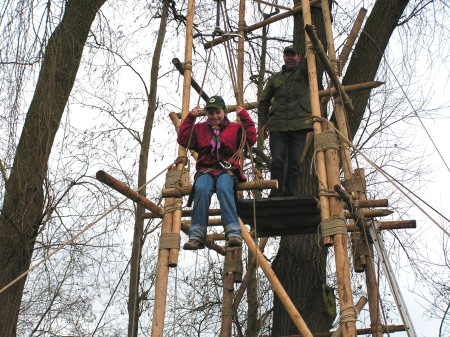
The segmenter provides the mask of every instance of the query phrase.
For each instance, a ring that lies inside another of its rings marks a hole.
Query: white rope
[[[409,196],[407,192],[403,190],[399,184],[386,172],[380,167],[372,161],[348,139],[336,128],[326,119],[321,119],[328,123],[337,133],[341,139],[345,142],[351,147],[379,172],[399,191],[413,204],[417,206],[419,209],[421,211],[437,226],[448,236],[450,237],[450,233],[442,226],[430,215],[418,204]]]
[[[8,284],[0,289],[0,294],[16,283],[35,269],[43,263],[61,250],[69,244],[73,242],[77,239],[89,229],[97,223],[122,205],[126,201],[130,199],[126,197],[120,202],[116,205],[112,207],[106,212],[100,216],[92,222],[84,227],[80,232],[62,244],[39,261]],[[165,168],[151,179],[141,186],[136,190],[139,191],[146,186],[160,175],[166,170],[174,164],[170,164],[169,166]]]

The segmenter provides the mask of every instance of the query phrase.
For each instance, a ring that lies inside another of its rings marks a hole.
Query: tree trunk
[[[156,108],[157,108],[157,87],[159,66],[162,48],[164,42],[166,31],[168,15],[168,3],[164,1],[163,6],[158,35],[154,51],[151,68],[150,87],[150,91],[148,94],[148,108],[144,127],[139,160],[138,187],[143,186],[147,181],[148,153],[149,155],[150,142]],[[130,273],[129,297],[128,308],[129,316],[128,337],[137,337],[139,317],[139,302],[140,263],[143,240],[144,221],[143,216],[146,209],[141,205],[137,203],[133,242]],[[145,187],[138,191],[141,195],[146,196],[146,189]]]
[[[44,213],[45,192],[43,186],[47,174],[48,160],[56,133],[78,70],[84,46],[92,23],[98,11],[106,0],[72,0],[67,2],[63,18],[48,42],[35,92],[29,108],[17,149],[14,163],[7,181],[4,201],[0,219],[0,290],[29,268],[36,236],[41,225]],[[0,336],[15,336],[21,300],[25,281],[25,276],[0,294]]]
[[[316,238],[312,236],[292,236],[290,237],[282,237],[279,251],[273,265],[274,270],[312,332],[328,331],[331,327],[334,312],[332,308],[331,291],[325,284],[326,255],[327,249],[318,247]],[[362,34],[355,48],[343,81],[344,85],[369,81],[374,79],[390,38],[408,2],[407,0],[377,0],[366,23]],[[298,334],[298,332],[284,309],[275,297],[274,304],[274,322],[272,334],[273,337]],[[363,92],[348,93],[353,102],[354,110],[348,117],[351,133],[354,136],[361,122],[370,94],[370,90]],[[317,184],[314,177],[310,177],[311,150],[302,165],[302,180],[300,184],[300,190],[302,194],[312,196],[316,195]],[[316,15],[312,10],[312,16],[320,37],[321,27]],[[296,34],[303,34],[303,30],[295,26],[294,42],[303,37]]]
[[[326,283],[326,268],[327,248],[317,246],[317,235],[305,235],[303,236],[286,236],[281,238],[279,250],[272,266],[279,279],[308,326],[311,332],[322,331],[327,331],[331,328],[335,315],[335,303],[326,303],[330,291]],[[274,296],[274,315],[272,333],[273,337],[299,334],[298,331],[277,297]],[[312,154],[310,150],[301,167],[302,174],[299,189],[300,194],[306,196],[317,195],[317,180],[310,175],[310,166]],[[302,13],[294,17],[294,44],[300,51],[303,58],[305,54],[305,34]],[[323,45],[327,45],[322,11],[320,7],[311,7],[311,16]],[[321,88],[323,68],[317,61],[317,70],[319,87]],[[301,5],[301,0],[295,0],[295,5]]]
[[[387,46],[391,36],[399,21],[409,1],[410,0],[377,0],[368,18],[358,41],[356,45],[343,80],[344,85],[368,81],[372,81],[375,77]],[[362,120],[370,95],[370,90],[349,93],[348,95],[352,101],[354,109],[348,116],[348,121],[352,140],[356,133]]]

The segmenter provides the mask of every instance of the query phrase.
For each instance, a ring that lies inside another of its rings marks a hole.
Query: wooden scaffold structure
[[[295,14],[302,13],[306,32],[306,53],[311,94],[312,117],[314,132],[314,152],[318,184],[320,212],[315,200],[290,197],[250,200],[240,200],[240,224],[244,241],[292,319],[302,337],[313,337],[312,333],[286,292],[261,251],[270,236],[312,234],[321,229],[322,243],[334,249],[340,313],[340,326],[333,336],[355,337],[360,333],[371,333],[373,337],[380,337],[386,332],[406,330],[409,337],[415,336],[414,329],[406,311],[402,315],[404,325],[394,326],[381,325],[378,299],[379,295],[374,263],[374,245],[380,244],[375,232],[384,229],[415,228],[415,221],[394,221],[376,222],[374,218],[392,214],[387,209],[368,209],[375,207],[388,207],[388,200],[367,200],[364,170],[360,169],[352,170],[351,147],[345,113],[353,108],[346,92],[371,88],[381,85],[379,81],[343,87],[339,81],[340,73],[361,27],[365,12],[361,11],[338,61],[335,53],[328,0],[303,0],[301,5],[269,19],[251,26],[245,26],[245,0],[240,0],[239,13],[239,30],[228,34],[220,34],[203,46],[207,49],[229,40],[231,35],[238,36],[238,57],[235,93],[237,104],[250,109],[257,106],[257,102],[245,104],[243,96],[244,36],[251,31]],[[98,179],[151,211],[145,216],[163,218],[159,247],[151,337],[163,337],[169,269],[177,266],[180,243],[180,232],[189,232],[189,221],[181,219],[190,215],[190,211],[182,209],[182,196],[188,195],[192,188],[186,166],[187,150],[180,146],[175,164],[167,172],[165,187],[160,194],[164,199],[164,207],[159,206],[102,171],[97,172]],[[242,248],[232,248],[217,245],[214,240],[224,240],[224,235],[207,235],[206,246],[224,256],[222,316],[220,337],[231,337],[233,317],[242,296],[243,287],[234,295],[234,283],[241,283],[245,285],[254,270],[249,270],[243,279]],[[185,52],[183,64],[177,59],[173,60],[174,65],[183,75],[183,97],[181,114],[171,113],[170,117],[176,129],[189,112],[191,88],[195,89],[202,98],[207,100],[208,96],[192,77],[192,59],[195,0],[189,0],[187,10]],[[354,305],[350,279],[350,266],[347,248],[348,234],[350,232],[355,272],[365,272],[368,298],[362,298]],[[328,54],[326,53],[311,24],[311,6],[321,4],[325,24]],[[277,181],[260,179],[237,184],[238,191],[277,188]],[[319,91],[316,72],[316,56],[320,59],[330,79],[329,88]],[[371,324],[369,329],[355,329],[358,313],[368,300]],[[330,96],[334,96],[335,106],[336,126],[322,116],[321,107],[326,104]],[[262,238],[258,246],[244,225],[251,225],[258,221],[257,236]],[[315,336],[331,336],[330,332],[313,334]],[[221,211],[211,209],[209,215],[218,215]],[[343,182],[341,185],[341,171],[340,160],[342,164]],[[218,222],[211,220],[210,226]]]

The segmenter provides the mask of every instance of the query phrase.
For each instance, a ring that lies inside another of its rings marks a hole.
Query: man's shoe
[[[228,239],[228,243],[229,247],[241,247],[242,245],[242,239],[239,237],[233,236]]]
[[[204,243],[194,239],[190,239],[189,241],[184,244],[183,249],[186,250],[194,250],[203,249],[205,248],[205,244]]]

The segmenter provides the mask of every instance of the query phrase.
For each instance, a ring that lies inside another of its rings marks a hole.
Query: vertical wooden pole
[[[244,51],[245,17],[245,0],[240,0],[238,31],[240,36],[241,36],[238,40],[238,53],[237,76],[237,105],[244,106],[243,90],[244,86],[243,84],[244,70]]]
[[[234,283],[234,273],[225,266],[222,280],[223,280],[223,289],[222,312],[222,322],[219,337],[231,337],[233,315],[234,315],[233,305]],[[225,254],[224,265],[226,266],[231,264],[233,261],[233,250],[227,249]]]
[[[273,290],[276,294],[285,308],[287,312],[293,321],[298,330],[302,337],[313,337],[311,332],[287,293],[281,284],[276,275],[263,254],[257,247],[251,236],[245,227],[245,226],[239,218],[243,238],[247,245],[249,250],[255,257],[259,263],[259,265],[265,274],[268,280],[272,286]]]
[[[235,249],[231,250],[227,249],[225,254],[224,265],[223,286],[222,317],[220,337],[231,337],[233,317],[235,312],[233,304],[234,292],[234,281],[242,282],[242,274],[236,273],[237,271],[229,270],[229,266],[235,264],[239,258],[242,262],[242,250],[238,251]],[[244,57],[244,45],[245,11],[245,0],[240,0],[239,15],[239,26],[238,30],[240,37],[238,41],[237,80],[235,91],[235,94],[237,105],[244,106],[243,89]],[[240,160],[241,167],[243,167],[243,155]],[[238,192],[238,197],[242,198],[242,191]]]
[[[237,74],[237,82],[236,95],[237,105],[244,107],[244,98],[243,94],[244,86],[243,82],[244,74],[244,46],[245,24],[245,0],[240,0],[239,15],[239,23],[238,32],[241,37],[238,38],[238,51]],[[243,191],[238,191],[237,195],[238,199],[243,199]],[[240,159],[240,164],[243,169],[244,157],[243,153]],[[239,123],[239,118],[237,118],[237,119]]]
[[[343,207],[342,202],[335,197],[327,197],[329,185],[340,184],[339,173],[339,159],[337,155],[337,151],[333,149],[328,149],[327,151],[316,151],[316,159],[318,174],[322,221],[329,219],[332,216],[337,216],[343,218]],[[335,259],[339,298],[341,310],[341,315],[345,315],[354,310],[350,281],[350,274],[347,251],[347,235],[341,234],[336,234],[333,238],[333,242],[335,253]],[[316,135],[322,133],[322,126],[319,119],[321,117],[315,61],[315,57],[309,36],[305,33],[309,80],[311,95],[311,103],[314,131]],[[356,337],[356,322],[347,320],[341,323],[342,331],[344,337]],[[302,0],[302,6],[304,22],[305,25],[311,24],[310,4],[308,0]],[[329,7],[327,3],[321,7]],[[322,200],[327,201],[324,204]]]
[[[372,337],[382,337],[383,333],[383,329],[380,318],[379,301],[378,285],[376,277],[374,261],[373,250],[373,242],[368,242],[367,238],[363,240],[369,247],[369,254],[370,255],[366,256],[364,269],[366,278],[367,293],[369,302],[369,311],[371,323],[371,329]],[[365,176],[364,169],[355,169],[354,176],[356,179],[365,180]],[[359,200],[367,200],[365,191],[360,191],[358,195]],[[359,225],[365,226],[365,224],[363,223]],[[362,184],[364,186],[366,185]]]
[[[332,30],[331,15],[329,5],[329,0],[321,0],[322,10],[324,18],[327,41],[328,56],[334,68],[336,73],[338,74],[338,69],[335,50],[334,45],[334,40]],[[337,123],[338,130],[348,139],[348,131],[345,113],[341,98],[339,96],[336,100],[336,107],[335,112]],[[348,144],[342,141],[342,147],[341,154],[343,163],[344,177],[347,179],[351,178],[352,173],[351,164],[351,160],[349,148]]]
[[[314,134],[318,134],[322,133],[322,125],[320,121],[321,116],[318,92],[318,87],[315,62],[315,57],[310,39],[305,32],[306,48],[306,54],[308,70],[312,116],[312,121],[314,130]],[[319,191],[328,191],[328,186],[326,170],[325,156],[324,151],[316,151],[316,167],[319,187]],[[320,202],[321,219],[324,220],[330,218],[329,202],[328,197],[321,192],[319,196]],[[308,0],[302,0],[302,10],[303,12],[304,24],[311,24],[311,19],[310,4]]]
[[[178,257],[178,249],[159,249],[155,286],[155,300],[152,323],[151,337],[162,337],[163,335],[166,304],[169,267],[169,259],[172,265],[176,265],[176,261]],[[186,30],[185,53],[185,66],[183,88],[182,115],[182,119],[186,116],[189,110],[192,66],[193,25],[195,4],[195,0],[189,0],[187,10]],[[181,209],[173,213],[166,213],[163,218],[162,233],[179,233],[181,225]],[[187,155],[184,148],[180,147],[178,153],[179,158]],[[165,205],[173,204],[174,200],[167,198]],[[177,169],[181,170],[184,164],[182,163],[177,165]],[[176,207],[181,208],[181,200]]]
[[[153,312],[151,335],[153,337],[163,337],[166,302],[168,283],[169,265],[168,267],[169,253],[169,249],[160,249],[158,255],[155,286],[155,300]],[[173,213],[165,213],[163,217],[163,221],[161,233],[170,233]],[[173,198],[166,198],[165,203],[167,205],[173,203]]]
[[[188,2],[186,26],[186,30],[184,66],[183,89],[181,120],[183,121],[189,111],[190,107],[191,77],[192,79],[192,61],[194,16],[195,12],[195,0],[189,0]],[[171,232],[176,234],[180,233],[181,226],[182,204],[182,199],[179,199],[175,207]],[[169,262],[169,266],[176,266],[178,261],[179,249],[175,248],[170,249]],[[185,158],[187,154],[186,149],[180,146],[178,147],[178,158]],[[177,164],[176,169],[181,172],[184,166],[184,162],[180,161]]]

